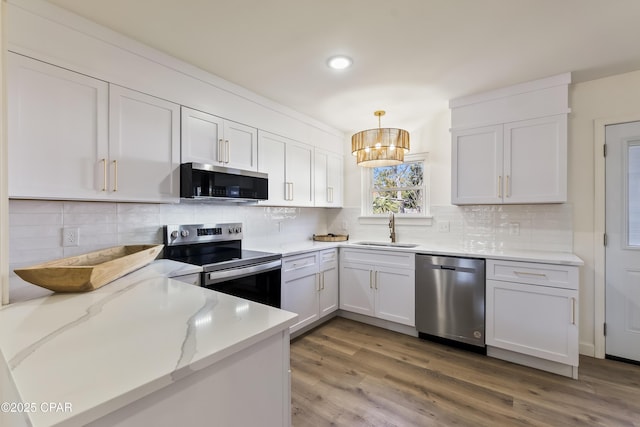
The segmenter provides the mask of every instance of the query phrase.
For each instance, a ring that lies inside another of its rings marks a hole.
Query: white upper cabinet
[[[466,98],[451,101],[452,115],[452,204],[513,204],[536,203],[562,203],[567,201],[567,134],[568,90],[570,75],[564,74]]]
[[[97,161],[108,145],[108,83],[9,52],[7,56],[7,87],[9,156],[8,167],[9,197],[25,198],[68,199],[91,199],[103,197],[103,166]]]
[[[9,147],[9,197],[72,200],[113,200],[151,202],[177,202],[179,198],[179,109],[178,105],[9,52],[8,75]]]
[[[542,118],[515,122],[500,125],[455,131],[452,133],[453,157],[452,174],[452,204],[490,204],[549,203],[566,201],[567,154],[567,140],[566,115],[557,115]]]
[[[563,114],[541,118],[504,124],[504,174],[503,203],[535,203],[566,202],[567,198],[566,190],[567,186],[567,116]]]
[[[313,153],[314,147],[267,132],[260,131],[258,139],[258,170],[268,174],[269,182],[269,198],[264,204],[283,206],[313,206],[313,176],[314,170]]]
[[[314,155],[314,161],[315,165],[314,170],[314,174],[315,189],[314,194],[315,206],[322,207],[342,207],[343,201],[342,197],[343,179],[343,157],[337,154],[322,150],[316,149]]]
[[[179,202],[179,175],[180,153],[179,147],[180,133],[180,110],[178,105],[164,100],[111,84],[109,95],[109,109],[110,115],[108,156],[101,157],[108,163],[109,176],[107,190],[114,199],[129,201],[172,202]]]
[[[502,203],[501,190],[502,185],[501,178],[503,174],[503,133],[502,126],[492,126],[452,132],[452,204],[463,204]]]
[[[181,151],[183,163],[194,162],[247,170],[257,170],[257,129],[212,115],[182,106],[182,146]]]

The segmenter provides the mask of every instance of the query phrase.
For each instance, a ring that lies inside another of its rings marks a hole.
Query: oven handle
[[[247,267],[236,269],[232,269],[210,272],[207,276],[207,284],[217,283],[227,279],[239,278],[255,274],[280,269],[281,267],[281,260],[271,261],[271,262],[253,265]]]

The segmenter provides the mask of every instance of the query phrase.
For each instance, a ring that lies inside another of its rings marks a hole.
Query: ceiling
[[[447,109],[449,99],[571,71],[574,82],[640,69],[640,0],[253,0],[48,0],[53,3],[337,128],[349,132],[377,126],[373,110],[384,109],[388,113],[382,120],[383,127],[402,127],[411,131]],[[328,69],[325,61],[334,54],[345,54],[353,58],[353,67],[342,71]]]

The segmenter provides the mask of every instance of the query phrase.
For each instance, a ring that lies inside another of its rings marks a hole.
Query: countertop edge
[[[398,252],[417,253],[438,255],[515,261],[574,266],[584,266],[584,261],[573,253],[568,252],[522,250],[506,250],[498,252],[486,251],[476,251],[453,248],[440,248],[419,244],[415,247],[374,246],[358,244],[357,242],[325,242],[307,241],[300,244],[287,244],[276,247],[261,246],[257,249],[280,253],[285,257],[293,256],[326,249],[339,248],[353,248],[367,250],[398,251]]]

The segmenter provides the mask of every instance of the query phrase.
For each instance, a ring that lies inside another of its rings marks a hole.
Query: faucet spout
[[[395,217],[393,212],[391,212],[389,217],[389,221],[390,237],[392,243],[396,243],[395,221]]]

